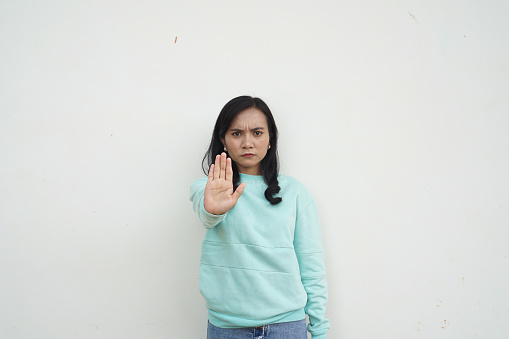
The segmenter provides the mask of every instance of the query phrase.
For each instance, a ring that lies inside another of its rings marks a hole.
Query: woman
[[[196,180],[191,185],[190,198],[201,222],[207,230],[202,244],[199,277],[200,290],[206,301],[209,322],[207,332],[207,339],[265,338],[270,339],[306,339],[306,313],[309,317],[308,329],[314,339],[324,339],[330,323],[325,317],[327,298],[327,287],[321,237],[316,207],[313,198],[300,182],[290,177],[278,174],[277,140],[278,136],[276,125],[270,109],[261,99],[247,96],[241,96],[231,100],[224,106],[217,119],[209,148],[203,160],[204,171],[209,177]]]

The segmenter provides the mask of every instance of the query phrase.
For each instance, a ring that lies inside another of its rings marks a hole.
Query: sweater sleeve
[[[302,210],[298,210],[294,239],[294,246],[299,265],[302,283],[307,293],[307,302],[304,310],[309,317],[309,322],[308,329],[311,334],[313,339],[326,339],[326,334],[329,328],[329,320],[325,318],[325,314],[328,296],[325,265],[318,214],[315,203],[312,199]]]
[[[197,214],[199,219],[203,226],[207,229],[211,228],[215,226],[225,218],[227,213],[220,215],[215,215],[210,213],[205,210],[204,203],[204,192],[207,179],[203,178],[194,181],[191,185],[190,190],[190,200],[192,201],[194,210]]]

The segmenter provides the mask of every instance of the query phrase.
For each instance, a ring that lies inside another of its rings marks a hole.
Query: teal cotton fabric
[[[225,328],[256,327],[276,323],[303,320],[308,313],[310,322],[308,328],[314,339],[324,339],[330,323],[324,316],[327,303],[327,284],[319,221],[314,200],[305,187],[295,179],[281,174],[278,178],[282,202],[272,206],[263,195],[267,187],[262,176],[255,176],[240,174],[241,182],[245,182],[246,186],[242,195],[235,206],[224,215],[212,215],[204,209],[203,196],[207,178],[200,178],[191,184],[190,200],[202,224],[207,230],[202,243],[199,276],[200,291],[206,300],[209,321],[215,326]]]

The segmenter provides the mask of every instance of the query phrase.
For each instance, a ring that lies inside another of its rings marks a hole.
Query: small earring
[[[225,153],[227,150],[225,145],[224,148]]]
[[[270,143],[268,146],[268,149],[272,148],[271,147]]]

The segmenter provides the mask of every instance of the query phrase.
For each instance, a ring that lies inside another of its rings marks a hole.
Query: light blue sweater
[[[191,184],[190,198],[201,222],[207,230],[202,243],[199,277],[200,290],[206,301],[209,321],[215,326],[225,328],[256,327],[274,323],[303,320],[308,313],[310,323],[308,327],[313,339],[325,339],[330,321],[324,317],[327,303],[327,285],[320,229],[316,207],[313,198],[302,184],[291,177],[280,175],[278,178],[282,202],[272,206],[263,195],[267,186],[264,182],[263,177],[240,174],[241,181],[247,184],[242,195],[235,206],[224,215],[214,215],[207,212],[204,208],[203,196],[207,178],[198,179]]]

